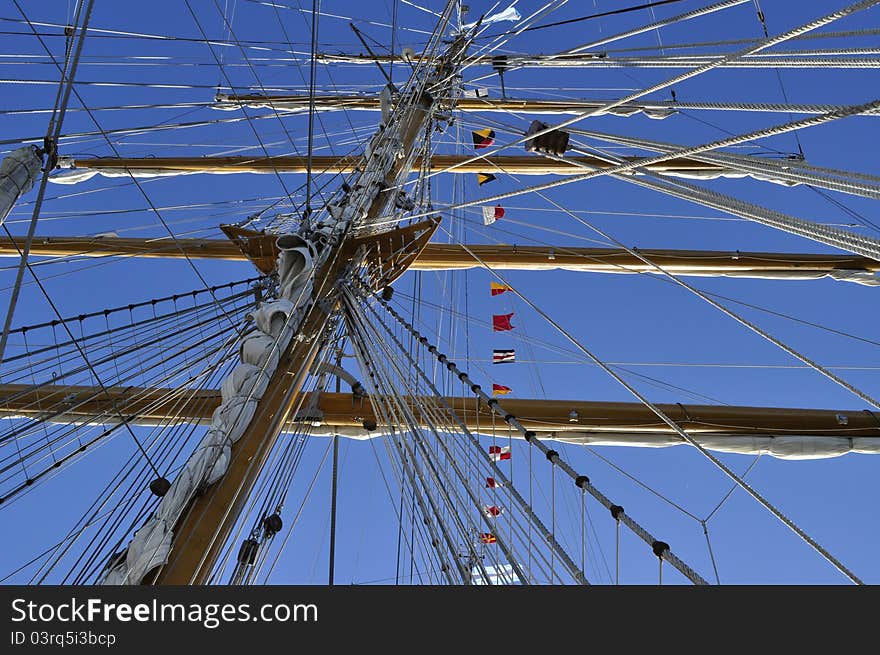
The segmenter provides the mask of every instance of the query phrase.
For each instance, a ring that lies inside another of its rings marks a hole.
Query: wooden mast
[[[320,350],[329,318],[338,303],[335,288],[338,272],[356,254],[352,248],[364,247],[364,243],[344,234],[341,242],[332,247],[315,275],[316,285],[314,299],[296,336],[282,356],[258,405],[254,416],[241,438],[233,445],[228,470],[224,476],[191,501],[175,526],[171,552],[167,563],[155,573],[148,573],[143,582],[167,585],[204,584],[211,581],[209,577],[273,446],[302,398],[301,389]],[[405,152],[410,152],[426,121],[431,100],[420,92],[401,121],[399,135]],[[380,215],[397,192],[398,177],[403,173],[405,159],[395,159],[382,181],[383,188],[367,208],[367,218]],[[319,170],[323,165],[314,158],[312,165]]]

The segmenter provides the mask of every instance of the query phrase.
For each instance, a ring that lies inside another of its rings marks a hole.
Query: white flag
[[[483,219],[484,225],[491,225],[497,220],[503,217],[505,213],[503,208],[499,205],[493,206],[483,206],[482,209]]]
[[[466,89],[462,91],[463,97],[475,98],[488,97],[489,95],[489,91],[488,87],[478,87],[474,89]]]
[[[506,9],[502,11],[483,18],[481,25],[481,27],[499,22],[509,21],[515,22],[520,20],[521,16],[518,11],[514,8],[515,1]],[[462,30],[468,30],[474,27],[477,24],[476,21],[462,26]]]
[[[483,221],[484,225],[489,225],[493,224],[496,220],[495,215],[495,208],[491,206],[483,206],[482,209],[483,217]]]

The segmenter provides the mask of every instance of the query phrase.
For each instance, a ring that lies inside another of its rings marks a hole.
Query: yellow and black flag
[[[495,131],[487,128],[482,130],[472,131],[472,137],[475,150],[476,149],[486,148],[494,144]]]
[[[490,173],[477,173],[478,186],[481,186],[496,179],[496,176]]]

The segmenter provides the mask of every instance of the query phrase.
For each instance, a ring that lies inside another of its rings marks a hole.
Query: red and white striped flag
[[[504,512],[503,508],[497,506],[491,505],[493,506],[483,506],[483,511],[485,516],[489,518],[500,516]]]
[[[506,460],[510,460],[511,456],[510,447],[506,446],[489,446],[488,452],[490,457],[493,461]]]
[[[486,477],[486,488],[498,489],[503,488],[503,483],[496,481],[496,479],[492,477]]]
[[[506,363],[511,363],[515,362],[515,349],[493,349],[493,364]]]

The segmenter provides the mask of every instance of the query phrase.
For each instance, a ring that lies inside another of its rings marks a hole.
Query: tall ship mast
[[[880,422],[875,299],[880,283],[879,171],[875,154],[880,0],[819,3],[683,0],[640,3],[543,1],[347,3],[189,0],[126,8],[79,0],[62,9],[1,0],[5,97],[0,185],[3,329],[0,344],[0,521],[15,539],[0,567],[2,581],[33,584],[172,585],[305,583],[499,585],[876,583],[880,570],[868,546],[877,535],[875,455],[880,454]]]

